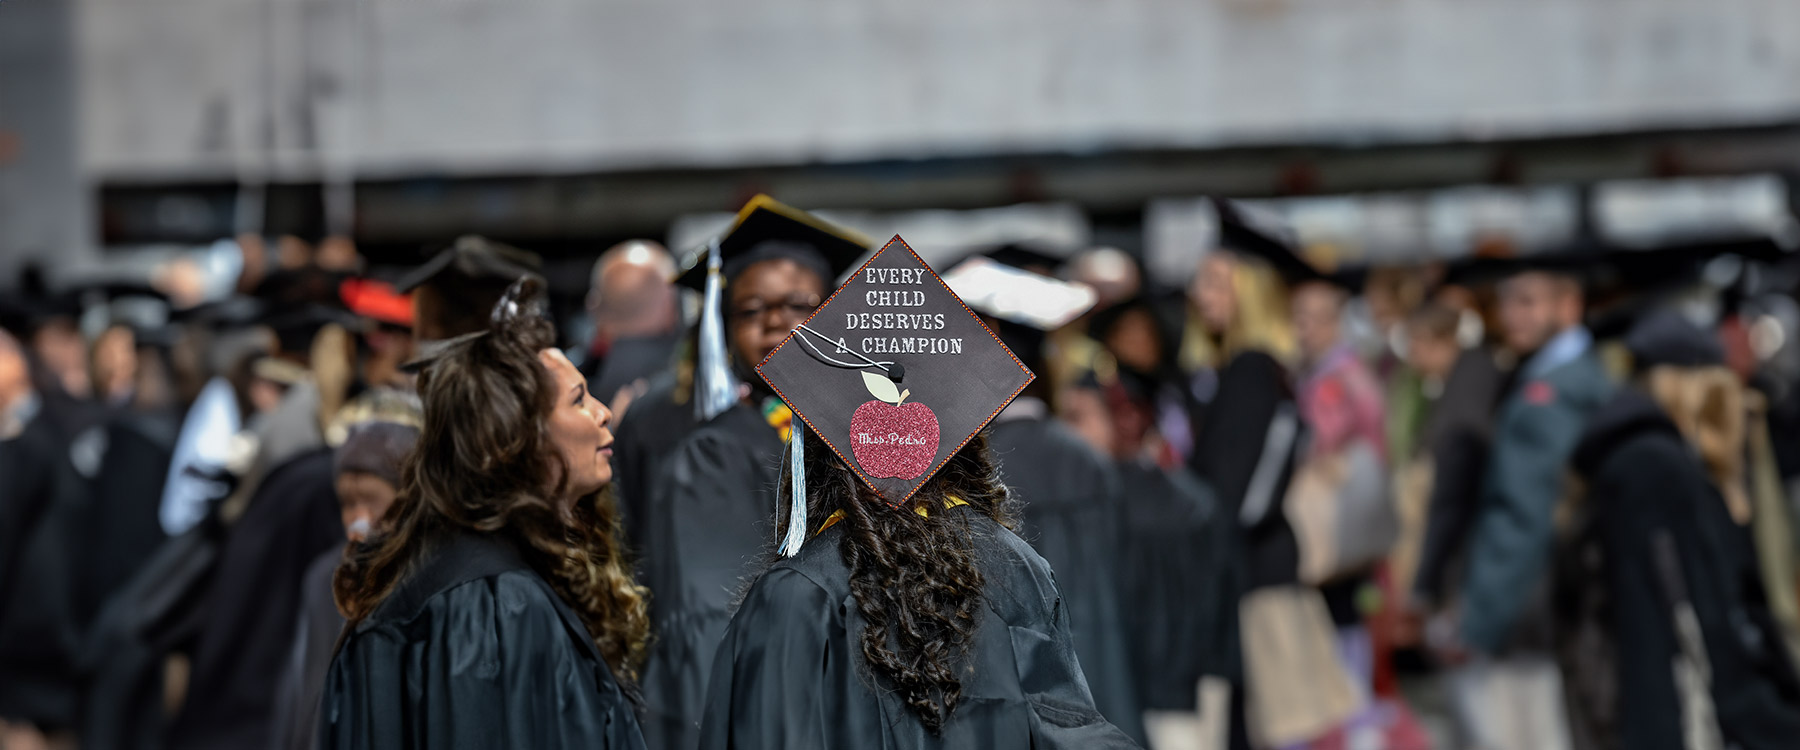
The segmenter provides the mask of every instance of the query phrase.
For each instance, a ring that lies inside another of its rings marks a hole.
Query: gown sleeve
[[[834,740],[850,718],[828,712],[828,686],[834,682],[832,674],[849,671],[848,664],[835,663],[831,642],[829,615],[832,606],[827,592],[796,571],[777,567],[756,583],[730,625],[714,661],[701,730],[701,750],[805,749],[850,746]]]
[[[468,750],[504,747],[544,749],[570,748],[639,750],[643,747],[629,708],[603,664],[597,664],[574,641],[544,585],[523,574],[509,573],[465,583],[433,598],[420,616],[406,623],[380,626],[357,634],[346,643],[331,669],[322,706],[321,749],[354,750],[401,747]]]

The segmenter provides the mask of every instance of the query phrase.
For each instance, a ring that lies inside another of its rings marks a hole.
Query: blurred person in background
[[[354,343],[346,329],[358,323],[340,298],[342,275],[310,265],[273,271],[259,283],[254,293],[265,305],[260,321],[276,333],[277,350],[259,364],[259,373],[290,382],[273,409],[254,420],[248,431],[255,449],[233,492],[215,511],[225,529],[215,572],[195,599],[200,623],[193,639],[190,677],[167,735],[167,748],[238,748],[266,742],[272,730],[277,675],[287,663],[300,607],[300,584],[307,566],[321,553],[343,543],[333,482],[332,453],[325,439],[326,425],[341,404],[355,374]]]
[[[1093,247],[1078,253],[1069,259],[1063,273],[1069,280],[1086,285],[1096,293],[1094,309],[1050,334],[1052,356],[1046,373],[1054,378],[1059,389],[1072,385],[1091,373],[1100,373],[1110,378],[1115,364],[1109,360],[1104,348],[1090,336],[1087,323],[1093,314],[1143,294],[1143,275],[1136,258],[1121,250],[1110,247]]]
[[[647,240],[630,240],[608,249],[595,263],[586,305],[594,326],[594,336],[578,359],[573,359],[589,381],[590,390],[612,406],[615,420],[622,420],[631,400],[647,390],[649,378],[669,368],[682,337],[679,290],[672,282],[676,271],[673,258],[661,244]]]
[[[1456,702],[1474,746],[1499,750],[1555,750],[1571,747],[1561,681],[1551,655],[1552,639],[1548,595],[1554,512],[1566,497],[1565,469],[1585,423],[1612,395],[1613,385],[1593,348],[1593,337],[1583,325],[1584,293],[1581,279],[1564,267],[1547,264],[1522,264],[1499,284],[1499,314],[1504,341],[1520,362],[1495,416],[1493,441],[1470,539],[1456,639],[1439,647],[1451,664],[1465,661],[1451,676]]]
[[[1414,311],[1405,321],[1405,364],[1419,382],[1425,402],[1418,415],[1421,423],[1415,447],[1408,455],[1395,457],[1401,467],[1394,486],[1402,530],[1390,563],[1394,588],[1405,604],[1396,635],[1397,646],[1421,646],[1426,618],[1452,607],[1456,596],[1450,584],[1460,581],[1460,569],[1488,457],[1493,407],[1505,378],[1486,346],[1462,346],[1458,334],[1461,317],[1454,309],[1432,301]]]
[[[79,703],[78,638],[84,626],[77,612],[82,557],[89,550],[81,541],[89,488],[71,462],[68,442],[45,412],[24,347],[10,334],[0,329],[0,745],[32,749],[72,747]]]
[[[362,543],[383,528],[383,521],[397,494],[403,465],[417,441],[421,419],[416,398],[409,398],[376,411],[350,428],[348,438],[333,451],[336,494],[348,544]],[[332,581],[344,552],[335,548],[321,553],[305,571],[300,594],[302,601],[291,660],[280,678],[271,748],[307,750],[317,747],[318,705],[333,652],[345,622],[334,601]]]
[[[333,581],[337,602],[350,623],[327,674],[320,709],[319,748],[644,747],[629,694],[647,641],[646,591],[633,582],[623,558],[606,489],[611,479],[609,413],[556,344],[537,279],[522,279],[499,300],[485,332],[448,342],[421,363],[418,385],[424,417],[412,458],[402,464],[398,496],[373,535],[351,546]]]
[[[1343,313],[1349,295],[1330,281],[1314,280],[1296,285],[1292,298],[1292,315],[1299,353],[1296,401],[1309,438],[1296,470],[1306,475],[1289,490],[1289,519],[1300,533],[1301,579],[1319,586],[1336,629],[1339,655],[1360,687],[1372,689],[1377,661],[1387,653],[1365,626],[1365,587],[1373,584],[1373,575],[1398,530],[1388,490],[1385,409],[1380,383],[1343,334]],[[1376,731],[1371,714],[1366,713],[1345,729],[1354,732]]]
[[[1289,367],[1295,357],[1294,335],[1289,318],[1288,283],[1314,273],[1291,249],[1249,227],[1230,204],[1218,200],[1222,230],[1219,248],[1204,257],[1191,287],[1192,303],[1208,349],[1217,355],[1218,387],[1198,424],[1190,468],[1215,491],[1222,515],[1235,520],[1234,548],[1238,605],[1233,651],[1243,653],[1241,637],[1249,627],[1241,603],[1259,590],[1291,588],[1298,582],[1298,547],[1283,504],[1304,427],[1299,418]],[[1266,686],[1278,681],[1253,674],[1255,666],[1243,660],[1232,670],[1230,746],[1249,748],[1251,716],[1247,688],[1260,678]]]
[[[793,413],[755,372],[755,367],[824,301],[832,286],[867,251],[867,239],[761,195],[742,208],[731,228],[718,240],[721,290],[702,315],[716,315],[723,335],[722,362],[698,352],[685,410],[692,431],[682,432],[677,418],[648,422],[671,409],[673,391],[643,398],[620,427],[620,442],[630,442],[634,451],[662,450],[661,455],[619,454],[621,465],[655,466],[656,476],[648,485],[619,487],[633,498],[623,505],[641,513],[642,580],[655,594],[651,609],[655,638],[644,670],[645,738],[651,747],[678,750],[694,749],[713,659],[741,582],[775,539],[772,513],[779,460],[792,429]],[[713,415],[696,414],[707,369],[733,374],[737,390]],[[684,269],[678,283],[697,290],[707,288],[707,254],[701,253]]]
[[[1073,634],[1072,640],[1097,708],[1111,723],[1139,743],[1145,742],[1141,703],[1124,615],[1135,603],[1125,597],[1118,569],[1126,542],[1121,529],[1122,504],[1135,501],[1122,495],[1108,457],[1092,448],[1054,416],[1055,377],[1039,376],[992,420],[987,443],[1004,481],[1020,503],[1016,532],[1055,569]],[[1070,286],[1039,273],[1001,266],[1018,274],[992,288],[973,290],[962,299],[1033,373],[1049,373],[1050,334],[1045,329],[1083,314],[1093,302],[1076,294],[1057,294]],[[1044,319],[1026,315],[1034,299],[1070,299],[1069,306]],[[1147,353],[1152,359],[1171,359],[1166,342]]]
[[[1171,465],[1154,421],[1141,417],[1118,418],[1111,411],[1120,397],[1130,400],[1120,407],[1142,416],[1154,408],[1149,394],[1107,388],[1091,376],[1063,390],[1062,417],[1071,430],[1107,459],[1118,483],[1118,594],[1136,691],[1145,713],[1143,721],[1150,748],[1220,747],[1224,739],[1226,696],[1222,680],[1229,677],[1237,659],[1231,639],[1236,614],[1231,537],[1235,524],[1221,514],[1214,494],[1179,461]],[[1203,687],[1202,679],[1218,680],[1218,687]]]
[[[1571,694],[1572,728],[1580,746],[1651,750],[1703,747],[1786,748],[1800,735],[1800,678],[1766,600],[1753,538],[1745,525],[1751,520],[1745,388],[1730,368],[1720,338],[1669,308],[1657,308],[1636,322],[1624,339],[1632,360],[1633,378],[1590,417],[1571,462],[1586,484],[1571,545],[1560,550],[1557,598],[1564,679]]]

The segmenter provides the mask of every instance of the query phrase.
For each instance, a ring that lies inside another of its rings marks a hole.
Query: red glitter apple
[[[863,371],[865,386],[877,400],[862,403],[853,413],[850,433],[852,451],[860,467],[871,477],[911,480],[927,472],[938,448],[940,428],[936,415],[922,403],[903,403],[910,391],[899,392],[894,382],[883,376]]]

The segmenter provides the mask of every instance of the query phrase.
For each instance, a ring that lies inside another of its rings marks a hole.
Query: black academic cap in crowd
[[[1034,379],[1032,374],[913,250],[896,235],[760,364],[757,372],[793,410],[877,494],[892,505],[901,506]]]
[[[315,335],[325,326],[334,324],[352,331],[360,330],[363,322],[344,305],[339,295],[340,286],[347,275],[314,267],[274,270],[259,283],[252,294],[262,303],[256,322],[273,330],[283,352],[307,352]]]
[[[502,291],[517,279],[528,276],[541,278],[542,260],[537,254],[474,235],[464,235],[422,265],[399,278],[394,285],[394,292],[404,294],[442,279],[454,278],[459,282],[487,283]]]
[[[1257,259],[1267,264],[1290,285],[1311,281],[1329,281],[1320,271],[1302,257],[1297,250],[1298,244],[1289,229],[1273,218],[1260,215],[1231,200],[1216,197],[1212,198],[1218,216],[1218,247],[1238,255]]]
[[[21,338],[27,337],[53,320],[79,318],[82,312],[80,297],[67,292],[51,290],[41,268],[31,264],[20,273],[18,287],[0,295],[0,327]]]
[[[1073,258],[1075,251],[1046,241],[1027,239],[968,248],[958,255],[956,261],[942,264],[953,269],[970,259],[985,258],[1007,266],[1044,275],[1056,276]]]
[[[67,293],[80,300],[85,311],[98,309],[103,311],[105,326],[123,326],[131,328],[139,345],[171,347],[180,336],[173,324],[177,322],[168,294],[156,288],[147,278],[97,275],[75,280],[67,286]]]
[[[1602,245],[1594,242],[1578,243],[1521,256],[1468,258],[1452,263],[1447,271],[1444,284],[1477,285],[1497,282],[1518,274],[1533,271],[1550,273],[1578,280],[1590,289],[1616,292],[1649,291],[1668,286],[1683,285],[1697,280],[1705,264],[1719,257],[1732,256],[1755,262],[1773,263],[1789,256],[1774,239],[1764,235],[1680,239],[1646,246]]]
[[[1701,327],[1674,309],[1664,304],[1643,314],[1632,324],[1623,341],[1632,358],[1634,368],[1641,371],[1660,366],[1694,367],[1723,366],[1726,360],[1723,344],[1717,334]]]
[[[749,265],[765,260],[780,258],[792,260],[816,271],[828,286],[867,253],[873,242],[859,233],[833,224],[804,211],[783,204],[766,195],[758,194],[743,206],[724,235],[718,239],[723,276],[728,281]],[[689,251],[682,260],[675,282],[697,291],[705,291],[709,245],[703,245]]]
[[[955,265],[942,277],[945,284],[976,312],[995,321],[994,330],[1008,347],[1027,364],[1041,364],[1047,333],[1061,328],[1093,308],[1097,300],[1096,291],[1084,284],[1065,281],[1033,271],[991,260],[989,256],[977,256]]]

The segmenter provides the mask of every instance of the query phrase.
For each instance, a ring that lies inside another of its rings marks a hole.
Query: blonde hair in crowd
[[[1698,452],[1712,480],[1723,496],[1733,519],[1741,524],[1750,520],[1751,508],[1747,495],[1745,461],[1742,451],[1745,442],[1748,405],[1744,388],[1735,373],[1724,367],[1691,367],[1660,366],[1651,369],[1645,377],[1648,391],[1676,425],[1683,436]]]
[[[1263,351],[1285,364],[1292,364],[1297,354],[1297,346],[1292,329],[1287,286],[1271,266],[1259,260],[1231,253],[1231,279],[1237,302],[1236,315],[1229,330],[1223,333],[1223,355],[1226,360],[1244,351],[1255,350]]]
[[[1292,365],[1297,355],[1297,346],[1291,326],[1287,286],[1272,267],[1259,259],[1244,256],[1225,248],[1213,252],[1229,262],[1231,285],[1235,299],[1235,314],[1228,330],[1221,333],[1217,342],[1206,331],[1196,312],[1190,308],[1181,346],[1180,363],[1187,370],[1223,367],[1234,356],[1245,351],[1256,350],[1265,352],[1285,365]]]

